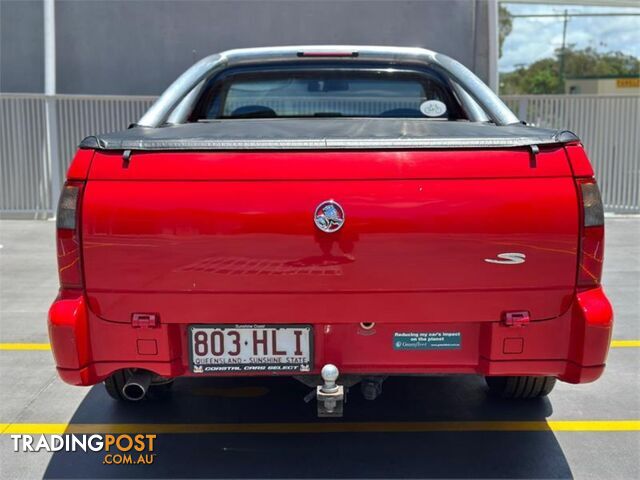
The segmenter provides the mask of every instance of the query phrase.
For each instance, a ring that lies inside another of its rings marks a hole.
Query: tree
[[[568,51],[565,57],[565,71],[567,77],[578,76],[591,76],[638,75],[640,72],[640,65],[638,58],[618,52],[610,52],[603,54],[592,48],[589,47],[582,50]]]
[[[499,57],[503,56],[502,55],[504,42],[507,36],[511,33],[512,29],[512,18],[510,13],[507,8],[500,4],[499,7],[499,24],[498,28],[499,32]]]
[[[576,51],[573,46],[567,46],[564,52],[564,78],[591,76],[617,76],[640,75],[640,63],[636,57],[619,52],[600,52],[590,47]],[[505,95],[514,94],[550,94],[564,91],[564,79],[560,78],[560,61],[561,49],[557,49],[553,57],[539,60],[527,66],[522,66],[511,72],[500,74],[500,92]]]

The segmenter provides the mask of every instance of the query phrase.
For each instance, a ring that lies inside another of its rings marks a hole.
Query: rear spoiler
[[[430,149],[510,148],[536,145],[577,143],[580,139],[571,131],[541,129],[518,124],[503,126],[479,123],[436,121],[419,119],[371,118],[268,119],[220,120],[155,128],[137,127],[114,133],[87,137],[80,143],[79,148],[103,150],[138,150],[147,151],[169,150],[173,151],[268,150]]]

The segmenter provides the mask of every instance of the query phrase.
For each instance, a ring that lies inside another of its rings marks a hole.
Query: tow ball
[[[317,409],[317,413],[318,417],[343,417],[343,409],[345,401],[344,386],[336,384],[339,374],[339,370],[334,364],[326,364],[321,371],[321,376],[324,384],[316,387]]]

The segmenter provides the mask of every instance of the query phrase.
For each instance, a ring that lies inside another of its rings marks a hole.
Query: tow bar
[[[321,376],[324,383],[316,387],[317,409],[317,413],[318,417],[343,417],[343,408],[345,401],[344,386],[335,384],[340,374],[338,368],[332,364],[326,364],[321,371]]]

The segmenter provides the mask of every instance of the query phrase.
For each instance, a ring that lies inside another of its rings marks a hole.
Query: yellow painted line
[[[548,422],[542,421],[473,421],[435,422],[380,422],[308,423],[265,423],[169,424],[104,424],[28,423],[0,424],[1,435],[22,434],[54,434],[73,433],[77,434],[108,433],[116,434],[129,433],[183,434],[248,433],[292,434],[301,433],[372,433],[376,432],[391,433],[434,432],[485,432],[492,431],[499,432],[522,431],[587,432],[640,431],[640,420],[553,420]]]
[[[46,343],[0,343],[0,350],[51,350],[50,344]]]
[[[51,348],[50,344],[46,343],[0,343],[0,350],[50,350]],[[610,343],[611,348],[640,348],[640,340],[612,340],[611,345]]]
[[[611,345],[612,348],[619,348],[640,347],[640,340],[612,340]]]

